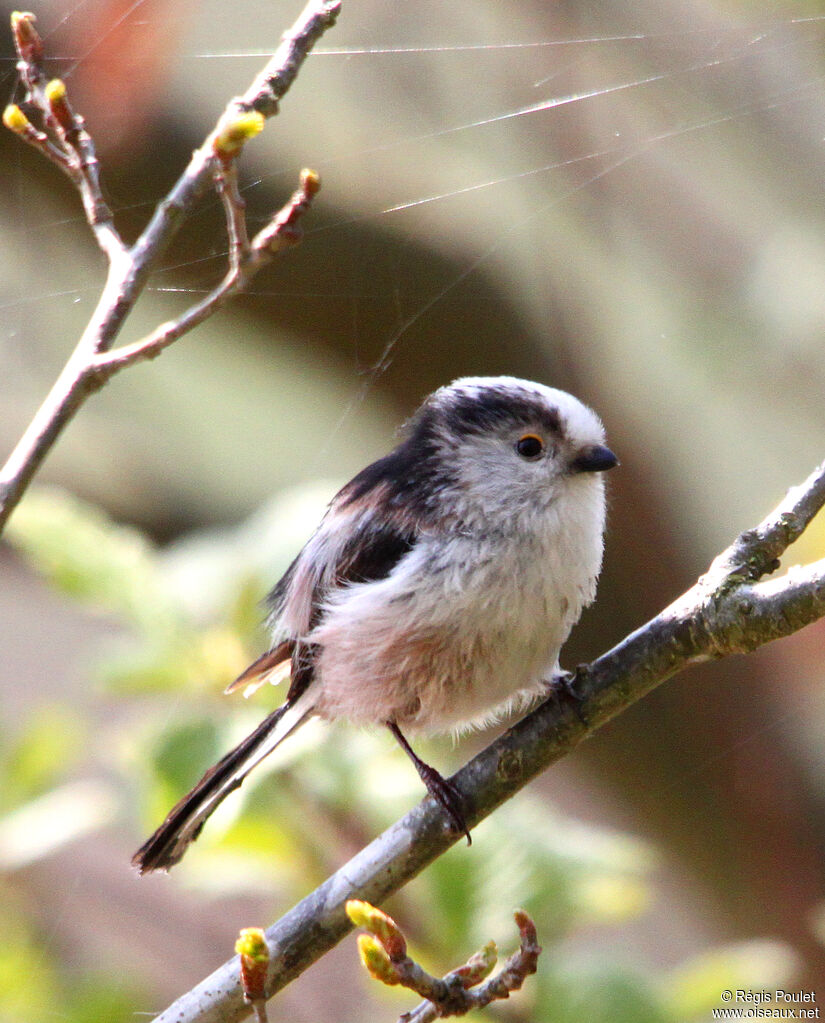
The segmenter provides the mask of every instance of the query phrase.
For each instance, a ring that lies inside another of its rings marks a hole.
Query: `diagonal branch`
[[[741,534],[694,586],[658,615],[577,673],[581,702],[551,698],[489,745],[452,778],[469,808],[467,823],[472,827],[616,715],[688,665],[737,652],[747,652],[825,617],[825,560],[759,582],[825,503],[825,462],[800,486],[795,488],[760,525]],[[442,810],[428,797],[381,835],[266,931],[271,954],[267,993],[270,998],[338,942],[352,928],[345,907],[348,900],[359,899],[376,905],[398,890],[461,838],[446,828]],[[230,1023],[246,1015],[236,959],[225,964],[162,1013],[155,1023]]]
[[[777,561],[785,551],[803,532],[825,502],[825,462],[813,471],[803,483],[791,489],[777,507],[754,529],[743,532],[732,545],[717,558],[711,567],[710,574],[716,573],[732,577],[756,580],[777,567]]]
[[[309,187],[304,175],[300,200],[293,199],[249,245],[240,222],[242,206],[230,187],[223,196],[230,232],[231,268],[218,288],[172,323],[162,325],[149,338],[113,352],[111,348],[143,289],[150,274],[199,198],[219,179],[231,183],[235,161],[245,142],[262,129],[264,118],[273,116],[315,42],[336,20],[342,0],[310,0],[268,63],[243,95],[232,99],[201,147],[196,150],[183,174],[160,204],[135,244],[128,249],[119,237],[101,192],[94,146],[81,117],[72,112],[62,81],[47,82],[42,67],[43,47],[31,14],[15,13],[11,22],[19,58],[18,69],[27,94],[21,106],[11,104],[3,115],[4,124],[54,162],[72,179],[81,195],[88,222],[108,259],[107,279],[93,316],[50,392],[0,472],[0,531],[59,436],[88,397],[105,384],[113,373],[139,360],[154,356],[246,287],[254,274],[288,244],[298,241],[298,221],[318,187],[317,177]],[[41,117],[43,130],[33,125],[23,107]]]

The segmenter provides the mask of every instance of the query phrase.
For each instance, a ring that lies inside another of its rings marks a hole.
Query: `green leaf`
[[[23,919],[5,909],[0,914],[0,925],[5,938],[0,944],[0,1021],[46,1019],[55,1012],[55,1007],[60,1005],[60,991],[49,951],[29,933],[28,927]],[[0,902],[5,901],[7,893],[0,891]]]
[[[137,530],[116,524],[97,508],[62,491],[38,488],[30,491],[9,523],[6,536],[54,586],[98,609],[116,615],[126,622],[152,633],[166,632],[180,624],[180,612],[163,585],[155,550]]]
[[[580,1023],[585,1020],[589,1023],[685,1023],[680,1019],[669,1015],[661,1003],[654,988],[631,968],[613,962],[607,963],[596,960],[585,964],[576,964],[554,969],[540,966],[536,981],[539,988],[540,1004],[552,1008],[544,1018],[550,1023]],[[529,984],[522,992],[529,994]],[[538,1014],[532,1014],[532,1018],[539,1019]]]
[[[104,1020],[108,1023],[133,1023],[137,1015],[136,1006],[146,1005],[146,1000],[131,985],[128,979],[114,979],[104,975],[91,975],[85,977],[78,983],[73,983],[61,1004],[62,1023],[99,1023]]]
[[[85,728],[83,722],[75,713],[60,705],[40,705],[30,717],[22,731],[13,741],[10,749],[2,760],[3,783],[0,789],[0,806],[9,809],[40,794],[63,778],[78,761],[83,751]]]
[[[159,734],[147,754],[154,775],[168,790],[182,794],[196,782],[205,769],[215,762],[219,755],[219,728],[213,720],[206,718],[172,723]]]

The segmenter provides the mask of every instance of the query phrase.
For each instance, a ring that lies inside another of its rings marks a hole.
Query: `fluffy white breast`
[[[385,580],[348,586],[332,594],[320,623],[308,638],[321,647],[316,669],[317,711],[323,716],[378,723],[392,719],[411,731],[446,731],[482,723],[516,703],[525,703],[551,677],[562,645],[585,605],[593,599],[602,553],[604,498],[601,477],[590,474],[572,479],[551,505],[536,510],[529,525],[507,534],[424,537]]]

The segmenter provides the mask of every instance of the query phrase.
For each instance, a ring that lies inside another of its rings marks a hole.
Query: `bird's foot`
[[[582,664],[573,672],[559,669],[547,682],[548,694],[557,704],[561,708],[566,700],[572,704],[578,719],[587,727],[589,722],[582,706],[585,698],[581,691],[580,687],[586,676],[588,669],[588,665]]]
[[[421,761],[418,772],[429,794],[442,808],[450,820],[452,830],[466,836],[468,845],[472,844],[471,836],[463,812],[463,797],[455,785],[443,776],[435,769]]]

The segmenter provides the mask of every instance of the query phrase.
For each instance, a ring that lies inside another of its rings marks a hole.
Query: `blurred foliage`
[[[64,706],[39,706],[37,715],[25,723],[17,736],[4,736],[0,756],[3,784],[0,790],[0,811],[9,809],[45,792],[59,781],[78,761],[82,750],[85,728],[77,714]]]
[[[112,977],[98,971],[89,971],[81,975],[77,970],[68,970],[60,965],[59,949],[51,947],[47,936],[33,929],[22,906],[16,904],[6,886],[0,882],[0,927],[4,937],[0,949],[0,1023],[18,1023],[22,1020],[45,1019],[55,1017],[74,1023],[95,1023],[104,1019],[109,1023],[127,1023],[134,1019],[134,1010],[139,1001],[139,992],[127,976]]]
[[[822,457],[825,293],[822,47],[821,0],[768,7],[743,0],[714,4],[376,3],[345,4],[346,13],[242,168],[252,223],[270,216],[308,160],[324,174],[324,195],[304,242],[243,298],[151,365],[105,387],[75,420],[40,473],[167,538],[198,524],[238,519],[273,490],[330,471],[346,477],[384,449],[392,428],[426,391],[459,373],[514,372],[570,388],[600,410],[626,468],[614,491],[601,600],[575,634],[566,656],[585,658],[657,610]],[[223,685],[262,648],[259,599],[295,552],[331,491],[322,485],[283,493],[238,531],[199,535],[166,551],[67,500],[29,496],[13,522],[17,544],[47,576],[124,629],[98,670],[102,688],[70,707],[59,691],[38,707],[41,630],[11,682],[24,710],[0,722],[0,868],[10,875],[121,814],[135,843],[215,757],[258,721],[268,698],[221,700]],[[714,926],[732,933],[779,933],[801,948],[810,906],[822,897],[822,656],[811,632],[759,661],[728,662],[701,693],[689,682],[656,695],[581,753],[647,829],[714,889]],[[493,936],[505,949],[513,904],[533,906],[546,950],[536,983],[502,1010],[538,1020],[698,1019],[718,1001],[716,976],[748,986],[792,971],[786,948],[730,946],[660,975],[677,936],[706,922],[707,904],[694,897],[683,922],[659,892],[652,853],[633,840],[561,817],[525,795],[484,825],[472,850],[455,849],[398,897],[398,914],[437,970]],[[243,89],[293,12],[258,0],[66,5],[57,1],[37,7],[52,55],[70,55],[70,87],[98,142],[108,196],[126,236],[132,239],[233,91]],[[387,739],[337,728],[332,742],[305,728],[223,806],[169,884],[204,902],[246,890],[281,902],[303,892],[421,794],[416,777]],[[94,309],[102,265],[71,188],[40,156],[6,133],[0,144],[9,201],[0,205],[3,397],[0,436],[11,447]],[[88,963],[83,950],[45,946],[68,914],[59,897],[89,871],[82,849],[60,885],[13,909],[0,890],[8,967],[0,965],[0,1018],[119,1018],[94,998],[106,985],[77,968],[70,986],[58,960]],[[130,336],[140,338],[219,278],[226,241],[215,198],[184,231],[130,319]],[[820,557],[825,535],[821,516],[790,557]],[[643,933],[666,934],[665,950],[627,944],[639,913]],[[110,962],[124,957],[117,924],[106,937]],[[378,382],[361,374],[391,354]],[[15,61],[7,53],[6,76],[11,99]]]
[[[260,718],[261,705],[221,704],[220,691],[262,642],[254,612],[277,549],[284,569],[290,556],[282,539],[301,533],[323,507],[319,488],[308,494],[288,493],[238,530],[195,537],[165,552],[85,504],[58,491],[33,491],[10,523],[9,539],[54,586],[130,627],[131,638],[99,672],[111,695],[130,708],[128,729],[117,723],[95,741],[113,750],[123,780],[121,801],[138,800],[141,829],[151,827],[210,764]],[[523,794],[480,826],[472,849],[456,845],[394,899],[392,911],[410,937],[413,954],[434,973],[494,937],[506,952],[513,906],[523,906],[537,922],[544,951],[537,978],[512,1002],[521,1014],[535,1020],[675,1023],[704,1018],[724,987],[764,985],[766,976],[787,982],[796,965],[787,947],[765,943],[714,950],[663,978],[659,969],[631,952],[620,962],[598,940],[576,941],[581,932],[593,936],[645,913],[656,914],[655,855],[649,847],[629,836],[567,819],[531,794]],[[215,814],[193,851],[175,871],[175,878],[208,896],[262,889],[286,899],[320,882],[352,850],[390,822],[421,795],[418,779],[386,737],[335,726],[335,742],[323,740],[324,727],[311,725],[277,750]],[[42,1016],[58,1002],[65,1020],[123,1019],[139,1004],[121,983],[84,974],[71,990],[40,935],[33,933],[11,903],[4,909],[6,939],[0,958],[0,1020]],[[23,729],[2,759],[0,850],[7,868],[17,863],[3,841],[16,814],[37,819],[37,801],[72,796],[70,777],[85,741],[84,724],[64,707],[49,707]],[[76,819],[93,828],[79,791],[73,806]],[[54,806],[50,808],[51,831],[67,841],[73,828],[55,827]],[[56,846],[54,840],[40,846],[40,856]],[[378,997],[398,1001],[396,992]]]

